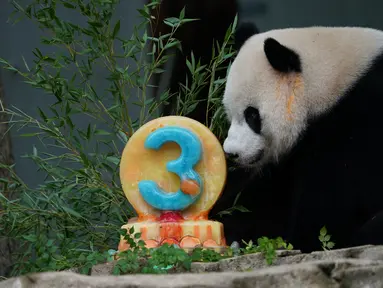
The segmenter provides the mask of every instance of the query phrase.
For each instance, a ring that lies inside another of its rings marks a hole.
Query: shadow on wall
[[[182,44],[182,52],[177,49],[175,57],[167,75],[156,74],[155,85],[163,86],[163,76],[168,76],[171,80],[166,80],[165,89],[169,88],[171,93],[176,93],[179,91],[180,83],[185,84],[186,75],[191,79],[190,74],[186,65],[186,59],[190,59],[191,51],[194,54],[196,61],[201,60],[201,65],[209,64],[212,56],[212,49],[214,41],[223,42],[227,30],[233,22],[238,10],[237,4],[237,0],[212,0],[206,1],[184,0],[163,0],[159,8],[152,13],[158,18],[154,25],[154,36],[157,37],[171,32],[168,25],[163,24],[163,19],[170,17],[178,17],[181,10],[185,7],[185,18],[199,19],[199,20],[184,24],[175,34],[175,38],[179,39]],[[201,102],[194,111],[187,116],[204,123],[206,118],[206,102]],[[164,107],[164,111],[165,115],[174,114],[173,110],[175,103],[175,97],[170,105]],[[198,96],[198,99],[207,99],[208,93],[208,87],[205,87]],[[220,71],[217,77],[224,78],[226,73],[225,71]]]

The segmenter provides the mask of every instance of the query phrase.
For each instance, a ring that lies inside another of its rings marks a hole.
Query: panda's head
[[[229,71],[223,101],[230,126],[227,137],[224,142],[224,150],[228,157],[239,165],[247,167],[260,167],[267,162],[276,161],[294,146],[298,138],[306,128],[308,120],[323,113],[333,106],[344,93],[369,66],[375,55],[380,52],[383,42],[382,32],[376,30],[364,28],[334,28],[312,27],[275,30],[264,33],[253,35],[246,40],[240,50]]]

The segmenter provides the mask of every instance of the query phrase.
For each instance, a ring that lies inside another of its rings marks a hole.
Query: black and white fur
[[[318,239],[320,228],[326,226],[337,248],[365,244],[383,244],[383,209],[382,169],[383,159],[381,135],[383,124],[381,113],[383,101],[383,32],[374,29],[352,27],[311,27],[274,30],[254,35],[246,39],[230,69],[223,101],[231,125],[223,149],[239,167],[254,168],[257,173],[243,189],[239,203],[253,212],[249,213],[237,212],[220,220],[224,223],[227,241],[256,239],[262,236],[276,237],[281,236],[303,251],[321,250],[321,244]],[[229,177],[225,195],[215,210],[224,208],[228,197],[234,197],[240,191],[238,177],[242,177],[241,183],[249,177],[243,171]]]

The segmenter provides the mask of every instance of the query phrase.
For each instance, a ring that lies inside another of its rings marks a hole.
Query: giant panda
[[[227,242],[257,240],[260,236],[281,237],[303,252],[323,249],[318,237],[324,225],[335,244],[334,249],[367,244],[383,244],[383,191],[382,187],[383,143],[380,139],[383,126],[381,113],[383,109],[383,32],[375,29],[356,27],[309,27],[279,29],[239,37],[243,42],[228,72],[223,103],[230,126],[223,148],[236,170],[228,181],[228,185],[214,211],[230,208],[233,199],[249,211],[232,210],[229,215],[218,218],[224,225]]]

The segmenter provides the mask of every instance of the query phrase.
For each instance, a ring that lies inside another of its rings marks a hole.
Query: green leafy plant
[[[322,249],[326,251],[331,249],[334,248],[335,244],[334,242],[330,241],[331,237],[331,235],[328,235],[327,232],[327,228],[324,226],[323,226],[320,231],[319,237],[318,238],[319,240],[322,244]]]
[[[243,242],[246,246],[245,248],[241,249],[243,254],[248,254],[262,252],[265,257],[266,261],[268,265],[271,265],[276,257],[276,250],[282,248],[286,249],[287,250],[292,250],[293,246],[292,245],[287,243],[280,237],[279,237],[275,239],[270,239],[267,237],[262,237],[257,240],[257,245],[256,245],[250,240],[247,244],[244,240]]]
[[[121,234],[129,245],[130,249],[119,253],[118,256],[118,260],[113,270],[113,274],[116,275],[131,273],[150,273],[154,274],[167,273],[167,270],[179,268],[181,265],[186,269],[190,268],[191,259],[185,251],[172,245],[165,244],[156,249],[152,248],[149,249],[145,247],[145,243],[138,239],[141,237],[141,233],[134,233],[134,226],[128,232],[125,228]]]
[[[225,210],[219,211],[217,214],[217,216],[221,217],[225,215],[233,215],[231,214],[235,211],[238,211],[243,213],[247,213],[252,212],[242,205],[237,205],[237,203],[241,194],[242,191],[236,195],[236,196],[233,203],[232,207],[229,208]]]
[[[143,241],[139,240],[142,233],[134,233],[133,227],[128,231],[122,228],[121,234],[130,246],[130,250],[123,251],[118,254],[118,260],[113,269],[113,274],[116,275],[135,273],[166,274],[170,271],[189,271],[193,262],[216,262],[223,259],[233,257],[234,253],[230,247],[223,253],[219,253],[212,249],[206,248],[195,248],[189,253],[177,246],[165,244],[157,248],[146,248]],[[267,264],[271,265],[276,256],[276,250],[282,248],[289,250],[293,249],[292,245],[285,242],[282,238],[270,239],[266,237],[258,238],[258,245],[254,245],[251,240],[247,243],[243,241],[246,247],[240,249],[240,255],[256,253],[262,253],[265,257]]]
[[[192,259],[184,250],[174,245],[165,244],[160,247],[156,249],[151,249],[150,256],[148,260],[147,265],[142,271],[144,273],[166,273],[170,269],[177,271],[179,271],[179,269],[190,270]]]
[[[98,251],[93,250],[93,246],[91,244],[90,249],[85,249],[82,251],[71,251],[69,248],[68,251],[64,250],[62,246],[57,245],[57,240],[51,239],[47,239],[45,234],[40,234],[38,238],[35,234],[24,235],[23,237],[29,245],[27,245],[28,249],[25,255],[28,256],[30,251],[34,251],[36,257],[25,257],[25,260],[29,261],[30,272],[39,272],[60,270],[64,270],[76,267],[81,274],[89,274],[91,269],[94,265],[107,262],[108,254],[107,252],[102,253]],[[66,241],[63,239],[64,235],[60,234],[56,238]],[[61,250],[67,253],[56,253]],[[70,243],[65,243],[71,247],[72,247]],[[16,264],[20,266],[20,263]]]
[[[223,255],[219,253],[212,249],[209,249],[197,248],[195,249],[194,249],[191,255],[191,258],[193,262],[216,262],[222,259],[226,258],[231,257],[229,253],[226,251]]]
[[[157,248],[146,248],[144,242],[140,238],[142,233],[134,233],[134,226],[128,231],[122,228],[121,234],[129,245],[130,249],[119,253],[118,256],[118,260],[113,270],[113,274],[116,275],[132,273],[140,273],[163,274],[169,271],[186,271],[190,270],[192,262],[214,262],[224,258],[222,255],[210,249],[195,248],[191,253],[187,253],[186,251],[175,245],[171,245],[165,244]]]
[[[127,242],[131,249],[119,253],[119,259],[113,269],[113,274],[116,275],[131,273],[136,273],[140,272],[140,262],[144,257],[148,255],[148,250],[145,246],[145,244],[140,238],[142,233],[134,233],[134,226],[129,231],[125,229],[121,229],[120,233]]]

